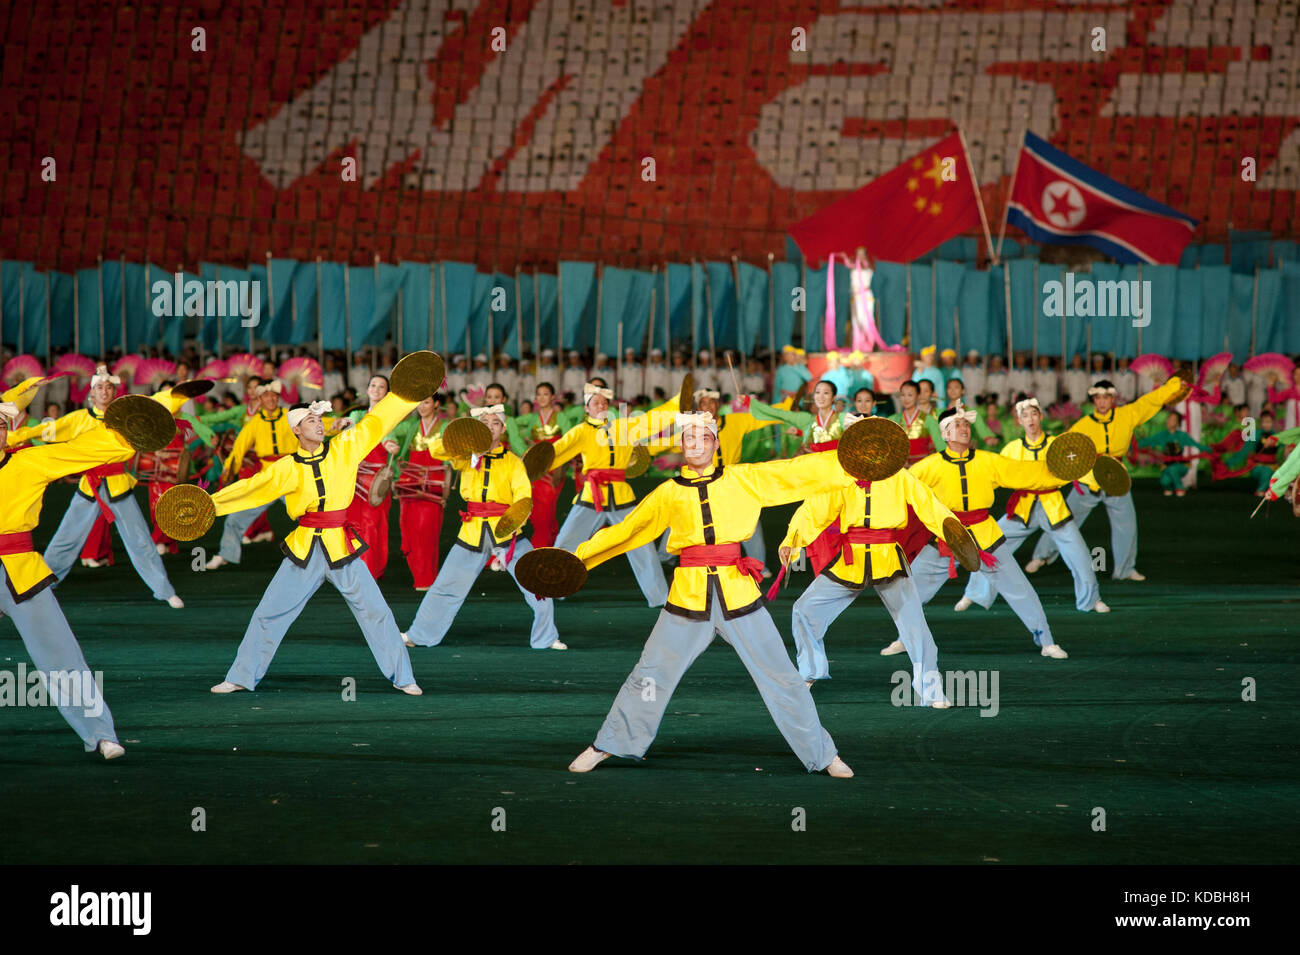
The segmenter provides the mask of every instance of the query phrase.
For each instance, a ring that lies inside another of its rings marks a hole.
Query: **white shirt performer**
[[[371,573],[359,558],[367,546],[355,530],[346,525],[347,508],[354,494],[357,471],[365,456],[428,395],[413,395],[430,376],[420,374],[422,363],[431,353],[414,353],[403,358],[394,371],[391,391],[355,425],[325,445],[321,416],[330,410],[327,401],[295,406],[286,413],[300,450],[279,459],[253,477],[228,486],[212,496],[218,516],[260,506],[283,496],[288,515],[299,524],[280,545],[286,556],[253,615],[225,681],[211,688],[214,694],[254,689],[264,676],[282,639],[325,579],[332,583],[344,598],[357,621],[382,673],[395,687],[410,695],[421,695],[398,626]],[[440,360],[435,381],[427,386],[430,395],[443,378]]]
[[[740,545],[753,531],[763,507],[794,502],[824,487],[817,480],[831,469],[816,453],[792,460],[715,467],[718,438],[714,417],[708,413],[677,416],[685,462],[679,476],[661,484],[621,522],[603,529],[575,551],[587,568],[655,541],[666,528],[671,530],[668,549],[680,557],[669,598],[631,675],[627,678],[594,742],[568,767],[575,772],[588,772],[610,755],[641,758],[652,744],[670,698],[688,668],[718,634],[732,646],[750,674],[781,733],[808,771],[824,770],[840,779],[852,776],[852,771],[838,756],[834,742],[819,721],[811,693],[791,662],[757,585],[759,562],[743,556]]]

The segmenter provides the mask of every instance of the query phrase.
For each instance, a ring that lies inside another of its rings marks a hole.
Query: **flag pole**
[[[1024,129],[1020,138],[1021,148],[1017,150],[1016,159],[1013,167],[1013,171],[1003,211],[995,262],[1000,262],[1002,249],[1008,222],[1010,200],[1014,193],[1014,188],[1019,166],[1019,162],[1028,129]]]
[[[983,204],[979,180],[976,174],[970,157],[970,153],[960,126],[958,126],[957,131],[962,145],[964,157],[970,174],[981,222],[990,256],[994,254],[990,231]]]
[[[1010,368],[1013,351],[1013,327],[1011,285],[1008,263],[1002,261],[1000,265],[1004,273],[1004,286],[1006,310],[1007,344],[1008,367]]]

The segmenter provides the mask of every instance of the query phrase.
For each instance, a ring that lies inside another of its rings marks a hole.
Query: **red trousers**
[[[103,561],[107,561],[111,566],[114,562],[112,544],[112,529],[101,513],[96,519],[82,549],[81,558]]]
[[[369,547],[361,556],[375,580],[379,580],[385,571],[388,557],[389,511],[391,504],[391,496],[386,496],[379,507],[372,507],[365,496],[357,492],[347,510],[347,520],[357,526],[362,539]]]
[[[554,483],[548,475],[532,483],[532,500],[533,504],[530,519],[532,526],[531,543],[533,547],[549,547],[554,545],[558,532],[556,509],[560,493],[559,483]]]
[[[152,539],[155,544],[163,544],[167,546],[169,553],[174,555],[179,553],[179,547],[178,542],[168,536],[158,528],[155,513],[158,500],[166,491],[176,486],[175,484],[157,481],[151,481],[149,485],[149,496],[150,518],[153,525]]]
[[[439,538],[444,512],[444,505],[437,502],[405,497],[401,502],[399,520],[402,552],[406,559],[416,588],[429,588],[436,578],[440,556]]]

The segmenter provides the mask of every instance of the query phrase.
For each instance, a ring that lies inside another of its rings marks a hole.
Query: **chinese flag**
[[[970,173],[971,167],[959,133],[955,133],[865,186],[790,227],[789,231],[809,262],[828,260],[833,253],[851,254],[861,246],[875,259],[902,263],[912,261],[948,239],[981,225],[979,190]]]

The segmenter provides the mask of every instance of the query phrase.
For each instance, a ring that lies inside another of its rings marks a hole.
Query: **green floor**
[[[720,640],[699,660],[674,698],[647,761],[609,761],[587,777],[565,773],[566,764],[591,740],[654,622],[622,560],[593,572],[585,590],[557,607],[567,653],[529,651],[525,637],[529,612],[505,575],[485,572],[443,647],[411,651],[423,698],[400,695],[382,679],[341,599],[327,585],[290,633],[258,693],[213,697],[254,606],[279,559],[273,544],[251,547],[241,568],[194,574],[188,558],[168,558],[169,571],[188,608],[178,612],[151,600],[119,549],[117,568],[75,571],[57,593],[92,667],[105,671],[106,691],[127,756],[110,764],[88,755],[53,709],[0,709],[0,862],[121,863],[355,862],[1247,863],[1300,861],[1300,781],[1296,753],[1297,520],[1282,506],[1247,522],[1256,500],[1239,487],[1206,489],[1185,500],[1166,499],[1148,484],[1137,490],[1144,584],[1101,581],[1111,616],[1075,613],[1068,573],[1057,563],[1034,578],[1067,661],[1043,660],[1005,604],[956,615],[957,584],[945,589],[928,610],[944,670],[997,670],[1001,711],[988,719],[975,707],[939,711],[892,706],[890,676],[907,658],[877,655],[894,631],[876,597],[867,594],[839,620],[828,638],[834,680],[815,691],[821,719],[858,775],[847,782],[804,773],[776,731],[743,667]],[[418,602],[395,542],[385,589],[401,626],[410,622]],[[0,621],[0,669],[27,659],[10,621]],[[777,623],[788,637],[791,603],[809,579],[804,573],[774,608]],[[53,531],[68,492],[52,491],[39,543]],[[1098,510],[1086,530],[1090,545],[1109,546],[1107,524]],[[768,543],[774,548],[789,507],[768,514]],[[1241,701],[1245,677],[1257,682],[1258,703]],[[341,699],[345,677],[356,679],[356,702]],[[191,830],[195,807],[206,812],[206,832]],[[1094,806],[1105,810],[1106,832],[1093,831]]]

